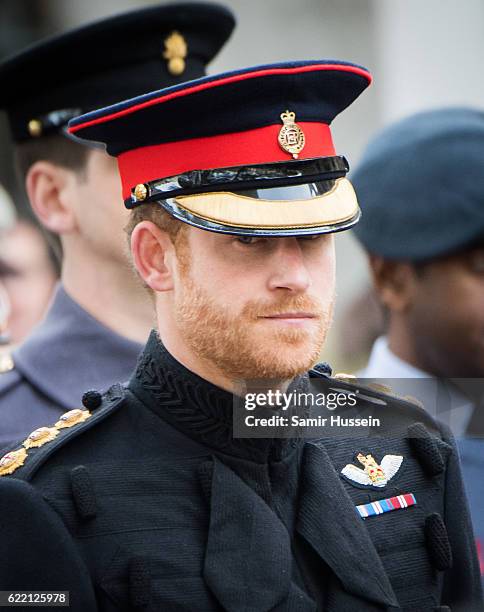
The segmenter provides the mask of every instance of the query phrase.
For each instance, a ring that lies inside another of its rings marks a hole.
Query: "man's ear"
[[[73,192],[76,188],[77,181],[75,172],[47,161],[37,161],[29,168],[26,178],[26,190],[33,210],[42,225],[50,231],[60,235],[71,233],[77,229],[77,222],[72,203]]]
[[[370,255],[369,258],[370,269],[374,285],[380,300],[390,311],[397,312],[402,312],[408,309],[412,305],[415,293],[416,285],[415,271],[412,265],[405,262],[388,260],[379,256]]]
[[[135,226],[131,236],[131,250],[135,266],[142,280],[153,290],[159,292],[170,291],[174,286],[174,273],[176,256],[173,243],[169,235],[152,222],[148,221],[143,221]]]

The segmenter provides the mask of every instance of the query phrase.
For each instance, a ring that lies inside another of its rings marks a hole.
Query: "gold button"
[[[145,184],[138,184],[134,189],[134,194],[137,200],[139,201],[143,201],[147,198],[148,192],[148,190]]]
[[[168,65],[168,69],[171,74],[175,76],[179,76],[184,72],[186,63],[184,59],[180,57],[176,57],[169,60]]]
[[[36,119],[31,119],[28,123],[28,128],[29,134],[33,137],[39,137],[42,133],[43,127],[41,121]]]

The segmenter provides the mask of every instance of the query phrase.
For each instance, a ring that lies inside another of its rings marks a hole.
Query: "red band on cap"
[[[290,154],[282,150],[278,143],[278,136],[282,123],[252,130],[143,147],[120,154],[118,158],[118,163],[123,189],[123,199],[129,198],[133,187],[138,184],[176,175],[192,170],[205,170],[236,166],[281,162],[293,159]],[[335,156],[335,151],[329,126],[321,123],[305,122],[296,122],[305,134],[306,143],[298,159],[307,159],[316,157]]]

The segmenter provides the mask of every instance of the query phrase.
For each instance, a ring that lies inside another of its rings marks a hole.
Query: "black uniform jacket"
[[[358,408],[359,414],[382,412],[399,416],[401,429],[355,436],[329,436],[319,440],[234,438],[232,434],[232,396],[188,371],[167,352],[153,333],[128,386],[112,386],[86,420],[74,426],[61,428],[55,439],[38,448],[30,448],[22,467],[0,480],[0,590],[69,590],[71,611],[143,610],[148,611],[308,612],[318,610],[354,612],[393,610],[418,611],[481,610],[480,583],[471,527],[454,442],[424,411],[410,403],[366,390]],[[403,465],[384,488],[367,487],[342,476],[341,469],[354,462],[356,451],[372,454],[378,461],[387,454],[403,456]],[[418,504],[363,519],[354,506],[411,492]],[[322,381],[331,388],[348,389],[350,384],[326,376]],[[308,385],[307,375],[300,382]]]

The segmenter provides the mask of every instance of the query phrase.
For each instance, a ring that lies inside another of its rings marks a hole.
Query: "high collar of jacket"
[[[216,451],[259,463],[281,460],[301,444],[301,439],[297,437],[248,438],[234,437],[233,424],[233,415],[235,402],[240,406],[240,398],[202,378],[188,369],[173,357],[161,342],[156,332],[153,331],[143,352],[140,356],[136,369],[129,382],[128,387],[143,404],[181,432]],[[305,375],[295,379],[292,383],[290,389],[307,390],[309,378]]]

